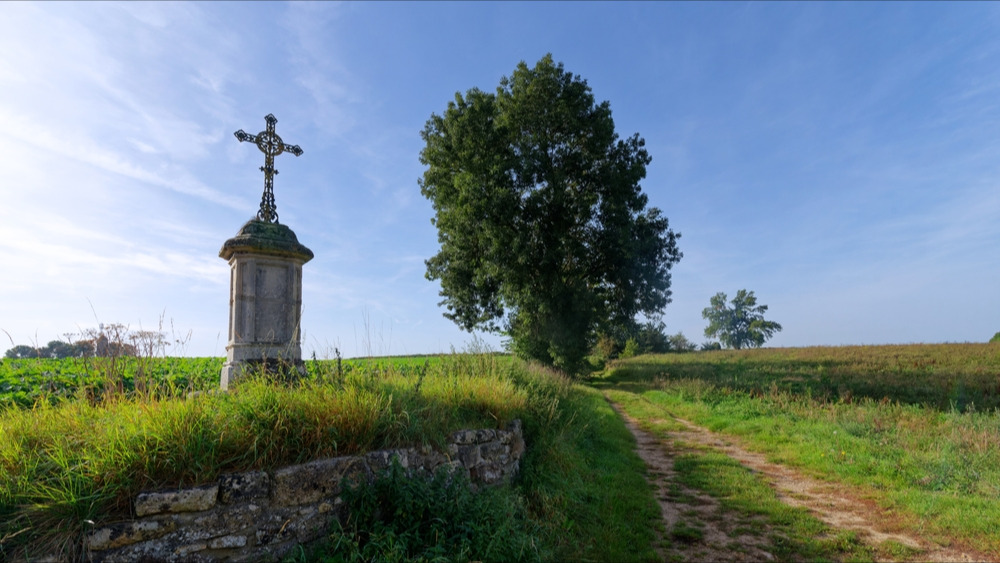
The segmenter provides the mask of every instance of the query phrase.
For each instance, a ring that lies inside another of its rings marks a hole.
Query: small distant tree
[[[726,305],[727,295],[721,291],[711,298],[711,305],[703,310],[702,315],[709,323],[705,330],[705,336],[718,339],[724,346],[736,349],[748,347],[759,347],[775,333],[783,328],[776,322],[765,320],[763,315],[769,308],[765,305],[758,305],[753,292],[741,289],[732,300],[730,306]]]
[[[1000,332],[997,332],[990,340],[989,342],[992,343],[1000,343]]]
[[[719,342],[711,341],[707,341],[702,344],[700,348],[701,351],[711,351],[720,350],[723,348]]]
[[[684,352],[690,352],[697,349],[697,345],[689,340],[681,331],[668,337],[669,349],[670,351],[683,353]]]

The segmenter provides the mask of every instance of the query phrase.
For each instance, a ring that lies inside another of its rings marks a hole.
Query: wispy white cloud
[[[788,325],[776,343],[838,342],[854,323],[867,339],[915,334],[892,317],[916,324],[906,300],[938,303],[933,322],[954,327],[958,318],[985,327],[978,313],[952,314],[999,275],[1000,143],[994,139],[1000,115],[996,28],[1000,11],[990,6],[906,8],[907,18],[896,18],[896,7],[831,5],[633,5],[627,13],[597,4],[581,10],[518,3],[485,9],[424,4],[401,10],[379,4],[11,3],[0,10],[0,153],[7,159],[0,171],[0,260],[19,272],[3,284],[18,300],[0,300],[0,326],[64,326],[89,316],[88,297],[106,318],[148,318],[166,305],[208,334],[204,352],[218,351],[216,331],[225,331],[227,267],[217,249],[256,209],[261,187],[260,153],[232,139],[234,129],[260,130],[264,113],[276,113],[283,137],[307,150],[302,159],[278,164],[278,211],[318,257],[305,267],[306,329],[316,340],[349,343],[365,309],[392,328],[393,348],[427,351],[412,342],[459,343],[466,335],[440,316],[438,285],[423,279],[423,260],[437,249],[429,204],[418,195],[420,128],[431,111],[440,111],[453,91],[488,86],[517,62],[550,51],[586,77],[613,106],[620,133],[642,132],[654,159],[645,188],[684,237],[667,324],[697,339],[703,326],[700,311],[714,292],[753,289]],[[496,15],[551,34],[522,34],[513,52],[504,26],[481,16]],[[605,29],[580,51],[578,29]],[[442,20],[460,32],[428,33],[427,23]],[[997,308],[992,296],[979,309]]]
[[[8,136],[59,156],[72,159],[127,178],[200,198],[213,203],[236,209],[246,208],[245,202],[206,186],[196,179],[185,169],[173,167],[168,163],[162,163],[167,170],[160,173],[153,172],[135,164],[135,156],[99,144],[101,140],[73,133],[57,132],[48,125],[23,117],[5,107],[0,107],[0,132]],[[144,153],[149,151],[140,149]]]
[[[291,63],[294,81],[308,92],[312,102],[307,112],[314,116],[316,126],[329,135],[340,138],[357,123],[349,106],[357,105],[364,100],[363,87],[345,64],[341,46],[337,41],[336,26],[341,25],[341,17],[346,9],[346,5],[327,3],[293,3],[288,5],[281,23],[290,34],[292,40],[285,55]]]

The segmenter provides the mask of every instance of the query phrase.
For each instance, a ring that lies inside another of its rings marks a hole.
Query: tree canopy
[[[494,94],[474,88],[456,96],[442,115],[432,114],[421,135],[426,144],[419,158],[427,168],[420,182],[422,194],[432,202],[441,250],[426,262],[428,280],[440,280],[445,316],[469,332],[475,329],[504,333],[516,353],[571,372],[578,371],[598,329],[636,325],[639,313],[655,319],[670,301],[670,269],[682,256],[666,217],[655,207],[647,208],[648,199],[639,185],[651,160],[638,133],[623,140],[616,134],[608,101],[597,104],[585,79],[569,73],[548,54],[531,69],[522,61],[510,77],[503,77]]]
[[[724,346],[736,349],[741,349],[749,346],[759,347],[775,333],[783,330],[779,323],[765,320],[763,315],[768,309],[768,305],[757,305],[757,300],[753,292],[741,288],[731,302],[731,306],[726,305],[726,293],[720,292],[711,298],[709,307],[703,310],[702,315],[709,323],[705,330],[705,337],[717,337]]]

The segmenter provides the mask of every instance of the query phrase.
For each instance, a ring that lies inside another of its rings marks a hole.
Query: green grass
[[[859,347],[839,349],[768,350],[643,357],[618,364],[595,384],[613,392],[642,418],[684,418],[720,433],[738,436],[747,447],[765,453],[771,461],[795,467],[813,476],[847,485],[893,513],[893,527],[943,543],[970,546],[994,557],[1000,554],[1000,433],[1000,411],[980,408],[980,402],[971,400],[962,405],[945,398],[958,381],[968,397],[990,398],[1000,376],[1000,347],[993,345],[937,345],[905,347]],[[822,389],[838,389],[836,396]]]
[[[537,524],[528,514],[521,496],[507,486],[488,488],[474,495],[467,477],[463,473],[451,474],[442,469],[430,480],[408,478],[399,464],[394,463],[389,474],[379,478],[372,484],[346,484],[342,496],[348,515],[345,525],[336,520],[326,541],[301,552],[300,560],[335,561],[419,562],[448,561],[459,563],[475,560],[493,562],[540,561],[542,547],[536,542]]]
[[[126,394],[133,393],[146,381],[155,382],[152,389],[144,390],[166,397],[178,397],[194,391],[207,391],[218,387],[223,358],[190,358],[121,356],[116,358],[68,358],[64,359],[36,358],[18,359],[0,358],[0,410],[16,407],[29,408],[39,401],[53,403],[67,399],[71,399],[82,393],[93,395],[103,395],[111,380]],[[304,365],[311,378],[331,380],[354,373],[392,372],[397,375],[414,376],[452,360],[453,354],[411,356],[394,356],[342,359],[339,375],[336,360],[324,359],[307,360]],[[486,353],[478,355],[493,358],[501,364],[513,362],[513,358],[508,355]],[[114,371],[118,378],[108,378],[109,371]]]
[[[689,453],[677,457],[674,468],[681,483],[706,492],[719,499],[722,507],[740,514],[752,516],[763,516],[772,530],[769,550],[779,561],[871,560],[869,552],[853,533],[833,530],[803,509],[790,507],[779,500],[772,489],[752,472],[727,456],[715,453]]]
[[[527,392],[513,381],[509,361],[504,367],[492,357],[468,356],[442,363],[432,372],[415,377],[395,370],[351,371],[335,382],[308,380],[289,387],[271,384],[264,378],[242,382],[235,391],[183,398],[125,395],[107,400],[40,401],[31,409],[8,409],[0,413],[0,538],[5,550],[10,545],[74,544],[90,520],[95,522],[128,515],[130,498],[143,489],[192,485],[212,480],[223,472],[273,468],[319,458],[415,443],[441,444],[448,433],[461,428],[502,427],[526,408]]]
[[[820,561],[833,560],[871,560],[871,552],[852,533],[834,531],[803,509],[790,507],[780,501],[772,488],[761,478],[726,455],[704,451],[681,444],[674,445],[682,450],[691,450],[676,457],[673,468],[677,475],[677,482],[717,498],[724,509],[738,513],[741,517],[760,518],[772,531],[770,551],[780,561],[796,560]],[[638,420],[641,427],[667,441],[671,440],[669,432],[687,429],[671,417],[671,411],[643,394],[608,388],[607,393],[609,398],[622,406],[629,415]],[[701,530],[686,520],[680,520],[668,533],[672,540],[684,543],[696,543],[701,540]],[[674,486],[672,495],[675,502],[688,502],[692,499],[683,498],[678,487]]]
[[[0,408],[0,546],[0,557],[61,551],[68,556],[80,556],[83,535],[90,526],[130,515],[130,501],[140,490],[194,485],[212,480],[224,472],[274,468],[315,459],[382,448],[424,443],[441,445],[449,432],[462,428],[502,427],[515,417],[523,420],[527,449],[518,481],[503,489],[504,505],[527,532],[532,554],[544,560],[653,561],[652,532],[658,513],[630,435],[598,392],[575,384],[555,373],[495,354],[457,354],[395,363],[390,358],[343,362],[338,372],[335,361],[306,361],[311,377],[292,386],[275,385],[265,378],[250,378],[228,393],[137,392],[126,388],[116,395],[88,392],[87,385],[63,397],[35,401],[32,406]],[[385,538],[412,538],[403,527]],[[489,559],[488,554],[468,552],[470,558]],[[333,549],[317,558],[336,557]]]
[[[645,479],[645,466],[634,450],[634,439],[600,393],[592,389],[567,383],[559,404],[527,420],[525,426],[528,447],[521,482],[528,494],[529,507],[538,516],[553,548],[554,561],[657,561],[652,545],[660,516],[651,487]]]
[[[648,382],[657,378],[697,380],[734,390],[765,393],[774,388],[819,399],[851,401],[866,398],[931,407],[944,411],[988,410],[1000,408],[1000,343],[982,344],[953,344],[821,347],[715,351],[686,354],[648,355],[612,363],[609,367],[614,381]]]
[[[532,547],[525,559],[597,561],[653,561],[659,512],[630,434],[599,392],[608,391],[650,430],[661,433],[678,429],[674,415],[737,437],[772,460],[855,489],[894,513],[894,527],[944,543],[969,545],[995,557],[1000,554],[1000,415],[998,411],[1000,345],[940,345],[733,351],[641,357],[613,364],[587,388],[540,368],[495,354],[457,354],[431,357],[342,360],[306,360],[310,378],[288,388],[253,379],[229,394],[205,393],[187,398],[187,392],[217,387],[220,359],[164,359],[145,364],[146,391],[136,390],[134,369],[124,366],[119,394],[104,394],[97,366],[63,360],[3,360],[0,370],[0,454],[0,560],[29,546],[41,552],[63,545],[70,554],[89,525],[128,514],[130,499],[141,489],[184,486],[212,480],[221,472],[275,467],[317,458],[416,443],[439,444],[457,428],[500,427],[513,418],[523,419],[527,449],[518,481],[502,490],[501,509],[471,507],[471,511],[511,513]],[[787,552],[808,558],[865,558],[853,537],[815,532],[814,524],[769,499],[744,470],[715,455],[696,452],[679,458],[679,478],[724,500],[729,510],[764,510],[768,519],[786,527]],[[697,541],[698,527],[684,526],[666,532],[675,542]],[[883,545],[878,551],[893,557],[912,556],[904,546]],[[406,535],[404,528],[386,533],[390,543]],[[314,556],[337,559],[333,551]]]

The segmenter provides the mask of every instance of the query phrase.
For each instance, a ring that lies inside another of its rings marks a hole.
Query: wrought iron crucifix
[[[278,217],[273,190],[273,178],[278,172],[274,167],[274,157],[284,152],[289,152],[299,157],[303,152],[299,146],[285,144],[275,132],[275,127],[277,120],[271,113],[265,117],[266,129],[256,135],[247,134],[242,129],[235,132],[236,138],[241,142],[247,141],[254,142],[265,156],[265,165],[259,168],[264,172],[264,190],[257,218],[262,221],[278,223]]]

